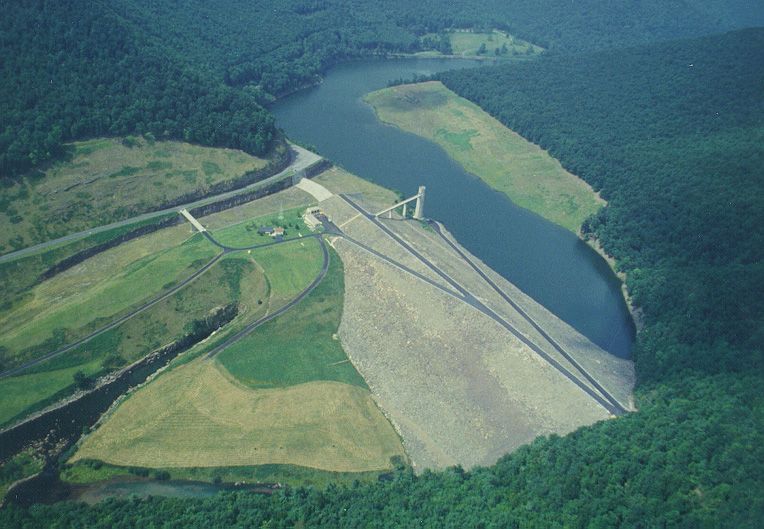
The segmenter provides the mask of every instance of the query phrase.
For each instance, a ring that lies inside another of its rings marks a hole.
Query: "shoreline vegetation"
[[[532,211],[574,233],[578,231],[584,220],[599,210],[605,203],[586,182],[565,170],[550,154],[506,127],[474,104],[456,95],[438,81],[427,82],[395,86],[370,93],[364,99],[373,108],[380,121],[435,142],[467,171],[502,193],[519,206]]]
[[[582,232],[581,227],[585,220],[608,203],[583,180],[566,170],[543,148],[527,140],[501,123],[471,102],[460,97],[436,80],[427,82],[399,85],[369,93],[363,98],[373,109],[378,119],[389,125],[431,140],[442,147],[457,163],[493,188],[503,193],[516,204],[532,211],[574,233],[604,259],[620,282],[622,295],[637,330],[643,328],[643,314],[627,290],[625,274],[618,270],[615,261],[593,237]],[[528,174],[548,176],[547,182],[533,187],[535,178],[527,179]],[[562,203],[560,199],[571,197],[567,202],[574,206],[561,215],[558,206]],[[489,159],[501,157],[494,165],[474,158]],[[527,189],[517,192],[512,187],[517,182]],[[508,169],[514,162],[521,166],[516,170]],[[577,194],[566,194],[571,187]]]

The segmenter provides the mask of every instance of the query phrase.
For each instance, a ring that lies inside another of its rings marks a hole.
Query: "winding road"
[[[262,325],[278,317],[296,305],[312,292],[324,278],[328,270],[330,256],[324,239],[319,235],[314,235],[318,240],[322,249],[323,259],[322,267],[319,273],[310,284],[293,299],[285,305],[272,313],[265,316],[248,325],[243,329],[227,339],[221,344],[215,347],[206,354],[207,358],[212,358],[220,352],[246,336]]]
[[[68,242],[76,240],[95,234],[166,215],[176,213],[181,209],[189,210],[264,187],[306,169],[321,160],[321,157],[297,145],[289,144],[295,153],[294,161],[284,170],[268,178],[234,190],[211,196],[188,203],[146,213],[120,221],[81,231],[12,252],[0,256],[0,263],[10,261]]]
[[[243,247],[232,247],[222,244],[213,237],[208,231],[200,232],[212,243],[223,250],[197,271],[177,285],[141,305],[128,313],[78,340],[61,348],[18,366],[0,373],[0,379],[17,375],[41,363],[66,353],[102,334],[118,326],[143,312],[187,286],[206,272],[228,253],[236,251],[250,250],[282,244],[286,244],[308,238],[318,238],[324,254],[324,261],[322,270],[319,275],[310,286],[291,302],[272,314],[270,319],[284,312],[296,304],[315,288],[328,270],[328,253],[321,235],[314,234],[298,239],[289,239],[281,241],[274,241]],[[258,322],[253,323],[247,333],[252,331],[256,326],[266,322],[257,320]]]

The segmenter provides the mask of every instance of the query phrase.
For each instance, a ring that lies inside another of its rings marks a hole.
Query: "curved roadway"
[[[9,261],[29,255],[53,246],[83,238],[88,236],[172,213],[176,213],[181,209],[191,209],[229,198],[261,187],[280,180],[290,175],[304,170],[323,158],[294,144],[289,145],[296,153],[295,159],[287,168],[272,176],[244,187],[169,208],[145,213],[124,220],[85,230],[5,254],[0,256],[0,263]]]
[[[98,336],[116,327],[141,313],[174,294],[189,284],[207,271],[225,255],[233,251],[257,249],[297,241],[301,239],[291,239],[280,241],[275,241],[243,247],[232,247],[224,245],[213,238],[207,231],[202,233],[209,241],[223,250],[201,268],[173,288],[146,302],[130,312],[76,341],[66,346],[18,366],[0,373],[0,379],[17,375],[39,364],[68,352]],[[273,317],[286,311],[298,302],[317,286],[328,270],[328,251],[323,240],[319,234],[314,234],[303,238],[318,238],[324,254],[323,268],[316,280],[294,300],[272,315]]]

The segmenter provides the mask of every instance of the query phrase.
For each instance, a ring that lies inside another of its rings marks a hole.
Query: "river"
[[[619,357],[629,358],[635,334],[634,324],[622,296],[620,282],[603,259],[575,235],[529,211],[516,206],[508,199],[465,171],[434,143],[381,123],[362,98],[368,92],[385,87],[390,80],[430,74],[454,68],[478,67],[479,61],[452,59],[395,59],[350,62],[332,69],[320,85],[302,90],[278,102],[271,108],[280,127],[295,141],[315,146],[319,152],[351,172],[386,187],[402,191],[408,196],[415,193],[419,184],[427,187],[426,216],[441,221],[468,250],[602,348]]]

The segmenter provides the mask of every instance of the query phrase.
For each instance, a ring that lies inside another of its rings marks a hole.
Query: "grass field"
[[[267,161],[231,149],[214,149],[176,142],[149,142],[139,138],[130,140],[100,139],[73,144],[74,155],[70,161],[57,163],[42,176],[25,178],[3,190],[0,200],[0,254],[64,235],[129,217],[135,214],[155,209],[162,204],[193,192],[203,192],[218,183],[235,180],[247,172],[265,167]]]
[[[75,390],[74,375],[79,372],[90,377],[110,371],[136,361],[148,353],[185,335],[191,322],[206,317],[213,309],[238,301],[247,305],[240,308],[240,316],[248,322],[263,314],[265,308],[255,302],[267,297],[267,282],[256,264],[243,257],[231,256],[218,263],[201,277],[177,293],[117,327],[62,355],[41,364],[18,376],[0,379],[0,425],[28,414]]]
[[[121,247],[97,256],[76,267],[34,287],[30,296],[0,316],[0,360],[8,368],[60,347],[104,325],[121,314],[162,292],[184,279],[205,264],[217,253],[217,249],[203,237],[196,235],[181,244],[160,250],[127,262],[123,259],[127,252]],[[121,262],[119,267],[109,266],[115,260]]]
[[[70,462],[82,466],[78,461],[95,459],[112,465],[170,469],[172,477],[183,479],[244,479],[301,483],[322,483],[337,477],[336,472],[359,473],[389,470],[392,456],[406,457],[397,434],[372,399],[364,381],[349,362],[336,336],[343,307],[343,268],[338,256],[332,252],[329,271],[320,285],[295,308],[258,329],[211,360],[199,355],[179,362],[124,401],[80,446]],[[320,271],[321,251],[316,239],[307,239],[247,252],[238,252],[264,272],[270,294],[269,311],[276,308],[304,289]],[[94,480],[92,470],[75,471],[70,480]],[[202,350],[212,348],[216,341],[209,341]]]
[[[299,207],[253,218],[215,230],[212,234],[220,243],[236,248],[271,242],[272,238],[268,235],[258,233],[258,229],[262,227],[281,227],[285,229],[284,239],[291,239],[311,233],[304,223],[301,217],[306,207]]]
[[[241,383],[253,388],[268,388],[289,386],[317,380],[331,380],[355,385],[365,388],[366,384],[349,361],[336,336],[341,319],[344,285],[342,264],[337,254],[332,252],[330,266],[326,276],[316,289],[298,305],[282,316],[262,326],[255,332],[222,352],[216,358],[228,372]]]
[[[152,468],[246,466],[266,464],[288,464],[334,471],[359,472],[389,468],[391,456],[404,455],[397,434],[377,408],[367,390],[356,386],[328,381],[312,382],[286,388],[256,390],[244,387],[222,372],[214,362],[200,359],[164,374],[126,400],[103,425],[86,439],[71,460],[97,459],[111,464]]]
[[[251,256],[262,268],[267,278],[271,292],[269,302],[271,309],[276,309],[293,298],[308,286],[318,274],[322,265],[322,253],[318,241],[313,238],[304,238],[303,240],[252,250]]]
[[[173,214],[163,216],[102,232],[71,242],[62,244],[31,255],[5,262],[0,263],[0,288],[3,292],[3,297],[0,303],[0,311],[6,310],[27,293],[30,288],[40,282],[39,277],[54,265],[65,259],[79,252],[115,239],[126,233],[146,225],[160,222]]]
[[[315,181],[328,189],[335,194],[344,193],[352,194],[359,193],[363,193],[363,198],[365,203],[377,206],[381,209],[399,202],[400,198],[395,192],[358,177],[348,172],[341,168],[334,166],[314,178]]]
[[[454,55],[473,56],[478,56],[481,45],[485,44],[485,52],[481,55],[490,56],[497,56],[496,50],[499,50],[498,56],[509,57],[527,56],[536,55],[544,50],[540,47],[527,42],[495,29],[493,32],[487,33],[460,31],[453,31],[448,33]]]
[[[573,232],[577,232],[584,219],[599,209],[604,203],[584,181],[566,171],[560,164],[545,151],[508,129],[477,106],[455,94],[437,81],[388,88],[366,95],[366,101],[372,105],[381,120],[407,131],[434,141],[469,172],[479,177],[492,187],[504,193],[516,204],[535,212]]]
[[[242,222],[243,219],[252,219],[274,214],[281,210],[285,211],[294,209],[303,210],[316,201],[313,197],[300,189],[293,186],[279,192],[233,208],[211,214],[200,218],[201,222],[208,230],[213,231]]]

